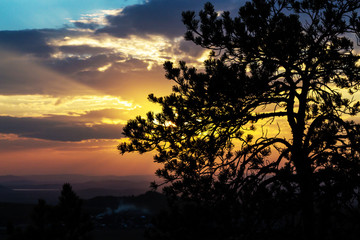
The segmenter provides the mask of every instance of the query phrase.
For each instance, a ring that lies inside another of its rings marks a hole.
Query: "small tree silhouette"
[[[47,205],[45,201],[40,199],[37,206],[35,206],[31,217],[31,222],[26,229],[22,230],[21,229],[13,230],[8,240],[22,240],[26,239],[33,240],[82,240],[89,239],[88,233],[92,230],[92,223],[89,215],[85,214],[82,210],[82,201],[72,189],[70,184],[66,183],[63,186],[59,199],[59,203],[55,206]]]
[[[348,220],[359,214],[358,206],[360,181],[359,140],[360,126],[349,119],[359,113],[360,102],[352,100],[351,95],[357,92],[360,86],[359,56],[354,49],[354,39],[359,38],[360,22],[358,15],[360,4],[359,0],[252,0],[240,8],[237,17],[231,18],[229,12],[217,13],[209,2],[196,18],[194,11],[183,12],[183,21],[187,28],[186,39],[213,51],[209,58],[204,63],[205,71],[200,71],[181,62],[176,68],[172,62],[165,62],[166,77],[175,82],[172,94],[163,98],[149,94],[150,101],[162,105],[162,112],[156,115],[150,111],[145,119],[140,117],[129,121],[124,128],[124,133],[131,141],[122,143],[118,147],[121,153],[137,151],[141,153],[156,150],[155,161],[164,165],[155,173],[171,185],[164,188],[165,192],[175,204],[178,200],[196,202],[199,207],[221,206],[225,203],[235,211],[227,213],[237,234],[227,238],[253,239],[290,234],[294,238],[311,239],[316,236],[330,236],[338,230],[352,237],[358,232],[358,221]],[[221,226],[215,216],[208,221],[208,226]],[[266,128],[277,123],[278,131],[267,132]]]
[[[61,194],[59,198],[59,202],[56,208],[59,223],[60,223],[64,237],[64,239],[72,240],[85,239],[88,232],[92,230],[92,223],[89,215],[85,214],[82,209],[82,201],[76,194],[72,189],[71,184],[65,183],[63,187]]]

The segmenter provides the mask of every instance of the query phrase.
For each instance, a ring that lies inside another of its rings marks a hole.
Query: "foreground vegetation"
[[[152,226],[152,217],[162,211],[166,210],[166,199],[162,194],[155,192],[149,192],[136,196],[100,196],[85,200],[81,200],[71,188],[70,184],[65,184],[60,196],[59,201],[56,205],[48,204],[43,200],[39,200],[38,204],[8,203],[0,203],[1,214],[0,219],[0,239],[18,240],[33,239],[44,239],[48,240],[57,239],[61,240],[70,239],[91,239],[95,240],[99,239],[104,240],[123,239],[140,240],[145,239],[144,234],[145,230]]]

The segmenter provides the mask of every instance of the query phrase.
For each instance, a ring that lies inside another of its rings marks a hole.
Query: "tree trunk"
[[[303,239],[313,239],[314,235],[314,212],[313,185],[311,168],[306,166],[304,169],[298,171],[299,181],[301,193],[300,192],[300,197],[302,212],[302,221],[303,235]]]
[[[302,216],[301,223],[302,225],[303,239],[313,239],[314,235],[314,214],[313,181],[313,175],[310,163],[304,155],[302,151],[296,151],[296,150],[292,153],[294,154],[293,158],[297,173],[299,186],[300,186],[300,204],[302,213],[301,218]]]

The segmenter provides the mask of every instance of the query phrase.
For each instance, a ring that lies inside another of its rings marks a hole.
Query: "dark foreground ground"
[[[115,239],[130,240],[144,240],[144,232],[147,227],[151,226],[151,219],[162,210],[166,208],[166,201],[164,196],[156,192],[148,192],[137,196],[117,197],[96,197],[88,200],[84,200],[83,208],[85,212],[89,213],[94,223],[94,229],[90,234],[94,240],[111,240]],[[6,231],[7,225],[11,222],[15,227],[24,228],[28,225],[31,220],[31,214],[35,204],[14,203],[0,203],[0,240],[7,239]]]
[[[144,240],[144,230],[146,229],[107,229],[105,230],[97,229],[92,232],[91,236],[92,236],[94,240],[120,240],[118,239],[127,240]]]
[[[145,240],[144,235],[144,233],[145,229],[96,229],[91,232],[91,236],[93,240],[120,240],[118,239],[125,240]],[[4,229],[0,229],[0,240],[5,240],[7,239],[6,230]]]

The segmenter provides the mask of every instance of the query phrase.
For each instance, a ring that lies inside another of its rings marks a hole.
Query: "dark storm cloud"
[[[171,38],[181,36],[183,35],[186,29],[181,20],[181,12],[189,10],[197,12],[202,9],[204,5],[208,0],[151,0],[144,4],[134,5],[124,8],[122,12],[115,16],[108,16],[107,19],[110,25],[97,31],[100,33],[107,33],[119,37],[125,37],[132,34],[137,35],[158,34],[166,36]],[[216,0],[212,2],[217,10],[233,10],[234,6],[239,7],[243,0],[234,1],[224,0],[226,1]],[[233,3],[237,1],[237,5]]]
[[[20,54],[30,54],[42,59],[47,60],[50,56],[50,55],[56,51],[56,47],[50,46],[48,43],[49,40],[54,39],[59,39],[63,38],[67,36],[79,36],[85,34],[77,31],[70,30],[63,28],[60,29],[33,29],[29,30],[7,31],[0,31],[0,48],[9,51],[13,51]]]
[[[0,45],[3,49],[14,50],[18,52],[26,53],[30,53],[40,57],[47,57],[53,52],[53,48],[47,45],[46,41],[48,36],[46,32],[39,30],[22,30],[20,31],[0,31]]]
[[[69,149],[74,146],[73,142],[70,142],[48,141],[40,139],[26,138],[17,138],[11,139],[11,140],[6,138],[2,139],[0,137],[0,152],[4,153],[5,152],[10,151],[8,152],[15,151],[23,151],[27,149],[33,149],[31,150],[38,149],[47,148],[51,148],[68,147],[68,150]]]
[[[139,69],[144,70],[145,70],[148,65],[147,63],[142,60],[137,59],[133,58],[131,58],[123,62],[119,62],[115,63],[114,62],[113,69],[122,70],[133,70],[138,71]]]
[[[16,134],[21,137],[36,138],[48,140],[65,141],[78,141],[90,139],[116,139],[121,137],[122,127],[119,125],[102,124],[91,126],[87,126],[82,123],[60,121],[50,118],[21,118],[5,116],[0,116],[0,133],[9,134]]]
[[[34,60],[34,58],[8,52],[4,51],[0,47],[0,94],[8,95],[25,94],[45,94],[57,96],[60,95],[72,95],[81,93],[86,94],[92,94],[96,91],[92,89],[68,78],[63,75],[51,70],[43,65],[39,64],[40,60]]]
[[[86,71],[93,70],[97,71],[96,69],[98,68],[106,65],[123,59],[123,57],[119,54],[98,54],[84,59],[79,56],[69,57],[64,59],[56,60],[51,61],[49,65],[48,66],[55,70],[56,70],[64,74],[73,74],[73,73]]]
[[[91,29],[93,30],[99,27],[99,24],[93,23],[86,23],[79,21],[73,21],[74,26],[81,29]]]
[[[132,34],[142,36],[149,34],[158,34],[170,37],[175,37],[182,36],[186,30],[181,20],[181,12],[188,10],[193,10],[197,12],[203,8],[204,4],[208,0],[200,0],[196,1],[190,0],[151,0],[146,3],[129,6],[123,9],[123,11],[117,15],[110,15],[106,17],[110,25],[96,31],[99,33],[107,33],[113,36],[122,37],[126,37]],[[58,29],[35,29],[12,31],[0,31],[0,48],[21,53],[32,54],[36,56],[46,58],[56,51],[56,47],[51,46],[47,43],[49,39],[58,39],[67,36],[77,36],[89,34],[64,28]],[[217,10],[236,10],[240,7],[245,0],[214,0],[212,2]],[[107,51],[107,48],[93,48],[86,46],[76,48],[75,46],[63,47],[59,50],[69,51],[71,48],[75,51],[84,51],[88,50],[94,54],[102,50]],[[84,23],[80,21],[74,21],[74,26],[79,29],[85,28],[95,29],[99,27],[96,23]]]

